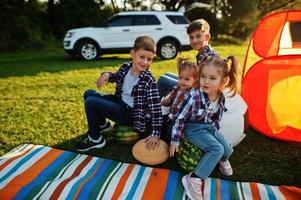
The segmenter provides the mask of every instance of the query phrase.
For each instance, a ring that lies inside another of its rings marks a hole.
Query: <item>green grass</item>
[[[83,135],[87,129],[87,124],[84,111],[82,93],[89,88],[96,89],[95,82],[100,72],[105,70],[114,71],[124,62],[130,59],[129,54],[115,55],[106,55],[95,61],[88,62],[71,59],[59,48],[52,50],[0,55],[0,156],[22,143],[31,143],[51,146],[75,152],[74,145]],[[227,179],[243,181],[253,181],[266,183],[274,185],[295,185],[301,187],[301,148],[300,144],[284,142],[267,138],[250,128],[244,141],[236,147],[233,155],[230,159],[234,169],[234,175]],[[131,154],[131,145],[122,145],[109,141],[104,149],[89,151],[91,155],[127,162],[137,163]],[[151,68],[155,78],[167,71],[176,72],[176,60],[164,61],[156,58]],[[223,57],[229,54],[237,56],[242,64],[247,45],[239,46],[214,46]],[[175,159],[170,159],[158,167],[175,169],[181,171]],[[101,92],[114,92],[114,85],[110,84],[103,87]],[[212,177],[223,177],[218,170],[213,170]],[[189,54],[194,58],[196,51],[182,52],[182,56]]]

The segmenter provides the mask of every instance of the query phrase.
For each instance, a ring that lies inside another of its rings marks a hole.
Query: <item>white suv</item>
[[[122,12],[115,15],[108,19],[104,26],[105,27],[91,27],[72,29],[67,31],[64,40],[64,48],[67,53],[73,56],[79,56],[86,60],[92,60],[98,57],[99,55],[107,53],[128,53],[133,46],[135,38],[142,35],[147,35],[152,37],[157,43],[157,55],[164,59],[171,59],[176,57],[179,50],[184,50],[189,48],[189,39],[186,30],[189,23],[188,19],[183,14],[178,12],[156,11],[134,11],[130,12]]]

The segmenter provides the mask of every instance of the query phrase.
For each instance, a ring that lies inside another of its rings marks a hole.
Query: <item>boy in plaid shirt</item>
[[[146,140],[146,146],[149,148],[155,148],[159,143],[159,139],[161,131],[162,121],[162,114],[159,94],[156,82],[149,69],[156,52],[156,44],[153,39],[147,36],[140,36],[135,41],[133,49],[131,51],[132,62],[124,63],[115,73],[107,72],[103,72],[96,83],[99,88],[107,82],[112,82],[116,83],[116,90],[114,95],[103,95],[94,90],[88,90],[84,93],[85,109],[89,128],[87,133],[87,137],[77,144],[77,149],[80,151],[86,151],[95,148],[102,148],[105,144],[105,140],[102,135],[105,132],[111,130],[111,123],[105,119],[107,118],[121,125],[131,125],[135,131],[144,133],[146,130],[146,125],[147,121],[151,121],[152,131]]]

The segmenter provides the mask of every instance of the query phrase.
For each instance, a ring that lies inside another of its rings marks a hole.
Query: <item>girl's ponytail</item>
[[[187,63],[190,62],[190,57],[179,57],[177,60],[177,64],[178,72],[182,71],[185,67],[186,68]]]
[[[229,79],[226,85],[230,90],[229,92],[230,92],[234,93],[231,96],[231,97],[235,95],[237,91],[237,71],[238,63],[237,59],[233,56],[229,56],[223,60],[227,63],[226,64],[227,69],[226,69]]]

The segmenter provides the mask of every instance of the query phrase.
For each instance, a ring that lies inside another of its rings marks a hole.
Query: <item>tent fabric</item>
[[[256,28],[247,51],[242,76],[242,96],[246,102],[249,108],[249,115],[250,125],[263,134],[276,139],[301,142],[301,105],[298,100],[297,96],[301,90],[301,50],[299,46],[299,35],[301,24],[301,10],[294,10],[270,14],[263,19]]]
[[[136,164],[123,163],[107,159],[74,153],[40,145],[26,144],[17,147],[0,158],[0,199],[164,199],[168,200],[173,199],[186,199],[184,189],[180,180],[184,174],[172,170],[148,167]],[[265,184],[250,182],[237,182],[214,178],[207,178],[203,185],[204,197],[205,200],[214,199],[226,200],[231,199],[281,200],[289,199],[294,200],[300,199],[301,193],[301,189],[293,186],[273,186]]]
[[[271,14],[262,19],[258,26],[257,26],[255,31],[253,34],[253,48],[256,54],[259,56],[264,58],[273,56],[277,56],[279,51],[279,47],[281,35],[285,24],[285,22],[289,21],[292,22],[301,21],[300,16],[301,11],[285,11],[287,12],[282,12]]]
[[[300,132],[301,126],[301,114],[301,107],[298,93],[295,91],[301,91],[301,68],[296,68],[301,62],[301,56],[282,56],[280,57],[275,57],[263,60],[255,64],[245,77],[242,86],[243,96],[249,107],[249,114],[250,124],[257,130],[268,136],[285,140],[294,141],[301,141],[301,136]],[[283,61],[291,64],[289,65],[283,65]]]
[[[279,13],[271,15],[263,19],[256,29],[253,36],[253,47],[256,54],[261,57],[266,57],[278,55],[279,45],[281,34],[282,29],[284,24],[286,20],[287,13]]]

